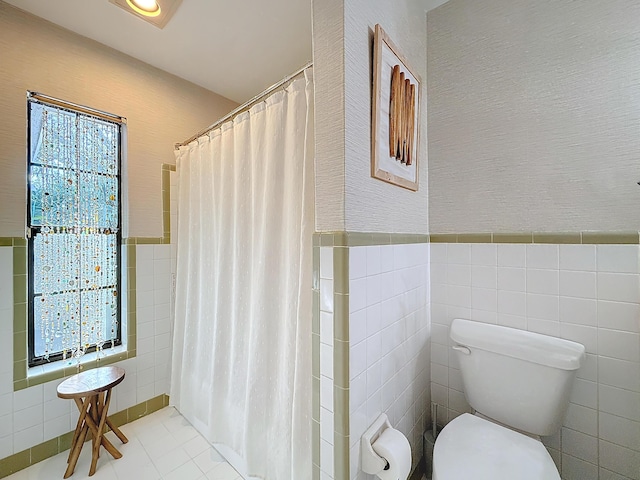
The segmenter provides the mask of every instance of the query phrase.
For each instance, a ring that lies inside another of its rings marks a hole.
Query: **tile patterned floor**
[[[102,448],[96,473],[90,478],[88,474],[91,458],[90,442],[85,444],[71,480],[241,480],[243,479],[173,407],[168,407],[120,428],[130,441],[124,445],[110,432],[106,435],[124,456],[116,461]],[[68,450],[5,478],[7,480],[44,480],[63,479]]]

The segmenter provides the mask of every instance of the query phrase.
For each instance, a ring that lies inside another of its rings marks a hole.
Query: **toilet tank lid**
[[[461,319],[453,319],[450,331],[450,338],[459,345],[488,351],[546,366],[567,370],[577,370],[580,366],[585,355],[585,347],[581,344],[572,341],[512,328]]]

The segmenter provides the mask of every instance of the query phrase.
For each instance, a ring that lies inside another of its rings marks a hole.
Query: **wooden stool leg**
[[[74,398],[75,402],[80,412],[77,424],[71,444],[71,447],[67,461],[68,464],[70,461],[74,447],[85,425],[84,421],[87,414],[87,410],[90,402],[86,401],[86,402],[78,398]]]
[[[105,416],[105,420],[106,424],[120,440],[125,445],[128,441],[127,437],[119,430],[120,429],[113,424],[108,417],[108,405],[110,401],[112,389],[108,389],[107,394],[107,403],[105,407],[104,407],[107,412]]]
[[[119,428],[114,425],[108,417],[107,416],[106,423],[113,432],[120,440],[125,445],[128,441],[127,437],[119,430]]]
[[[80,413],[72,438],[72,443],[67,460],[67,465],[64,478],[69,478],[74,472],[84,444],[87,440],[92,439],[91,456],[91,465],[89,471],[89,476],[95,475],[102,445],[115,460],[123,456],[114,446],[105,435],[106,427],[110,426],[118,438],[125,444],[128,440],[119,429],[108,420],[108,413],[113,387],[121,383],[126,375],[124,369],[113,366],[108,366],[85,372],[78,373],[63,381],[57,388],[57,393],[59,398],[73,399]]]
[[[97,414],[96,423],[99,424],[100,420],[101,419],[103,410],[105,393],[101,392],[98,396],[97,403]],[[104,435],[104,428],[100,430],[100,435]],[[100,455],[99,446],[97,456],[99,457]]]
[[[102,436],[101,439],[102,444],[105,448],[113,457],[113,458],[118,459],[122,457],[122,455],[105,436]],[[97,436],[98,432],[98,426],[91,416],[92,415],[87,415],[85,420],[88,426],[91,431],[92,435]]]
[[[89,471],[89,476],[91,476],[95,473],[96,465],[97,467],[98,454],[100,443],[100,438],[99,431],[92,430],[92,458],[91,465]],[[99,422],[99,394],[94,394],[91,399],[91,405],[89,410],[90,416],[96,424]],[[99,447],[96,450],[96,444]]]
[[[99,455],[99,451],[103,440],[107,440],[103,436],[104,432],[104,428],[110,401],[110,388],[106,395],[106,399],[103,406],[103,394],[101,393],[96,400],[96,416],[100,416],[97,430],[97,434],[94,440],[92,456],[92,461],[89,473],[91,477],[95,472]]]
[[[107,425],[115,435],[115,436],[119,438],[122,443],[126,443],[130,440],[125,436],[125,434],[121,432],[119,428],[114,425],[109,418],[109,408],[108,406],[111,401],[111,389],[107,390],[106,403],[107,414],[105,420]]]
[[[65,479],[72,475],[78,460],[79,455],[83,446],[88,429],[87,423],[85,423],[79,435],[75,444],[73,444],[67,468],[64,475]]]

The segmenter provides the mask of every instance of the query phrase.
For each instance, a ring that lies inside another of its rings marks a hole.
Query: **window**
[[[27,225],[28,229],[28,343],[29,367],[61,359],[78,358],[88,352],[121,344],[120,295],[121,248],[120,151],[122,119],[30,92],[28,99],[29,134]]]

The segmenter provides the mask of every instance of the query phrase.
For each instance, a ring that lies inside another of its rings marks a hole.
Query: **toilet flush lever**
[[[454,345],[456,346],[452,346],[452,349],[460,352],[466,355],[470,355],[471,354],[471,350],[468,347],[459,345]]]

